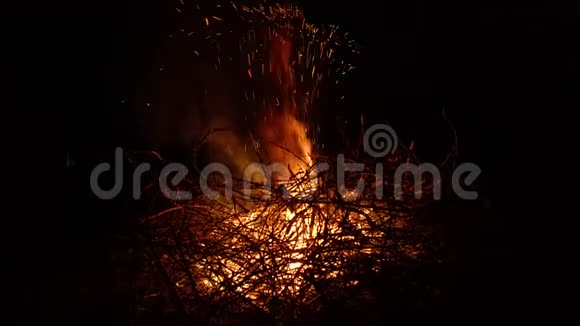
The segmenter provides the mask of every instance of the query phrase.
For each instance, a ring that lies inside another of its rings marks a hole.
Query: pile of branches
[[[157,211],[145,215],[140,221],[142,238],[145,244],[145,278],[148,285],[140,305],[146,310],[148,297],[161,295],[170,301],[172,306],[183,314],[204,319],[239,313],[269,316],[284,321],[298,319],[302,313],[321,310],[327,302],[348,297],[370,277],[381,274],[385,269],[410,262],[426,259],[434,254],[434,248],[429,243],[429,234],[415,231],[411,224],[415,210],[425,204],[424,200],[413,199],[411,184],[404,185],[410,195],[396,201],[392,195],[392,181],[387,178],[378,184],[374,170],[346,173],[345,188],[337,187],[336,162],[326,159],[331,169],[323,173],[312,171],[293,173],[291,179],[276,187],[234,179],[231,197],[227,193],[224,180],[216,176],[206,178],[208,185],[219,196],[210,198],[199,186],[199,175],[192,175],[177,187],[190,191],[194,195],[188,200],[168,200],[154,189],[149,189],[149,200]],[[354,191],[358,181],[365,184],[363,192]],[[383,198],[377,198],[377,187],[383,187]],[[384,175],[389,176],[390,166],[386,163]]]

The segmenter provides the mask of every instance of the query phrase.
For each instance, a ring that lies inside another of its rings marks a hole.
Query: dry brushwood
[[[316,176],[313,170],[295,174],[281,187],[267,187],[263,184],[234,180],[232,198],[226,200],[224,182],[215,177],[208,179],[208,184],[219,196],[213,199],[203,195],[193,176],[179,186],[195,195],[189,201],[170,201],[165,208],[140,220],[147,244],[147,260],[150,264],[149,277],[160,281],[162,289],[182,312],[191,315],[208,313],[207,309],[223,309],[233,313],[253,311],[273,314],[280,318],[291,318],[303,308],[314,309],[330,299],[339,297],[370,273],[381,273],[381,267],[411,260],[419,260],[430,252],[423,235],[416,233],[409,225],[414,209],[423,203],[411,197],[401,200],[393,200],[386,185],[393,180],[377,183],[374,170],[347,174],[346,187],[352,190],[361,179],[367,185],[362,193],[352,191],[341,194],[336,187],[336,170],[332,169]],[[384,197],[377,200],[376,188],[383,187]],[[248,184],[253,189],[247,192]]]

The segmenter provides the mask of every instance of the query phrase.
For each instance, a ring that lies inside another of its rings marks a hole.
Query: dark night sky
[[[349,30],[366,50],[367,55],[353,78],[352,105],[378,121],[385,119],[397,126],[403,138],[413,138],[427,159],[439,157],[450,141],[448,129],[440,115],[444,107],[459,132],[461,160],[477,162],[484,169],[486,193],[506,230],[524,218],[516,215],[512,216],[507,203],[516,201],[513,188],[506,186],[506,180],[515,185],[529,166],[515,165],[514,159],[535,157],[538,148],[546,148],[549,138],[534,134],[539,120],[536,112],[549,112],[553,116],[574,106],[568,99],[578,94],[578,53],[574,46],[577,42],[578,8],[576,2],[535,1],[524,5],[499,1],[399,1],[395,4],[386,4],[382,1],[361,0],[342,4],[329,0],[318,0],[305,4],[306,15],[313,22],[336,23]],[[88,174],[92,166],[110,158],[115,146],[144,146],[133,109],[120,104],[122,98],[137,96],[142,90],[135,85],[148,85],[147,67],[157,60],[159,43],[171,26],[162,0],[107,1],[83,5],[64,17],[58,38],[67,46],[60,59],[66,64],[66,106],[63,118],[65,139],[60,146],[64,162],[65,152],[70,152],[77,165],[65,171],[64,185],[69,211],[58,222],[75,232],[61,231],[50,237],[55,246],[48,246],[46,251],[62,253],[51,257],[50,265],[63,264],[63,271],[47,272],[49,290],[60,294],[47,309],[56,316],[60,315],[62,303],[79,305],[80,313],[111,310],[107,289],[110,284],[108,249],[111,234],[120,223],[110,220],[116,203],[99,204],[89,194]],[[98,294],[77,300],[73,295],[86,277],[103,290]],[[487,257],[494,263],[505,263],[506,257]],[[506,163],[517,166],[518,174],[505,168]],[[109,320],[106,314],[98,320]]]

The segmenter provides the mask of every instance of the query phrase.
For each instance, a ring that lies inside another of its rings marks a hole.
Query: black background
[[[495,242],[495,248],[482,250],[481,267],[468,277],[462,295],[455,300],[473,302],[470,320],[496,316],[500,311],[515,313],[531,292],[523,263],[536,247],[531,235],[525,235],[530,218],[518,205],[533,202],[535,197],[522,196],[523,181],[546,155],[557,137],[546,135],[551,119],[573,109],[578,88],[578,53],[576,48],[579,6],[573,1],[512,3],[496,1],[412,1],[389,3],[365,0],[341,3],[324,0],[304,4],[307,17],[313,22],[338,23],[367,49],[368,57],[355,76],[357,87],[352,89],[353,103],[378,120],[386,119],[398,126],[402,135],[415,139],[426,160],[437,156],[448,147],[449,135],[440,115],[444,107],[459,133],[461,160],[478,163],[484,171],[485,194],[493,210],[488,243]],[[137,91],[134,86],[148,79],[146,67],[155,62],[161,38],[171,26],[164,1],[145,0],[89,3],[63,8],[50,20],[58,26],[47,35],[45,51],[58,53],[50,64],[54,81],[62,80],[50,94],[57,97],[59,138],[56,144],[34,139],[34,148],[50,147],[47,157],[54,158],[55,168],[49,179],[60,189],[45,196],[58,205],[54,212],[42,212],[54,217],[40,220],[36,229],[43,244],[35,251],[34,266],[48,266],[39,277],[35,271],[31,277],[41,283],[33,296],[41,311],[36,317],[76,321],[80,315],[84,323],[107,324],[112,321],[123,325],[123,303],[114,300],[110,260],[110,236],[125,224],[115,215],[120,203],[112,202],[104,204],[90,194],[88,178],[92,166],[110,158],[116,146],[141,145],[132,109],[119,104],[120,100]],[[75,163],[72,167],[66,164],[67,153]],[[487,310],[491,301],[498,304]]]

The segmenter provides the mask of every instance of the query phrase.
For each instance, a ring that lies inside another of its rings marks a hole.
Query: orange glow
[[[291,169],[286,174],[277,176],[283,180],[288,180],[292,173],[305,173],[313,164],[313,148],[311,140],[308,138],[306,125],[296,117],[298,110],[297,105],[292,96],[295,89],[294,74],[291,64],[293,50],[291,42],[279,35],[272,38],[270,50],[271,64],[274,73],[273,82],[277,84],[282,95],[281,101],[276,98],[277,107],[268,107],[269,113],[263,123],[259,128],[259,135],[265,142],[264,146],[267,157],[270,162],[280,163]]]

